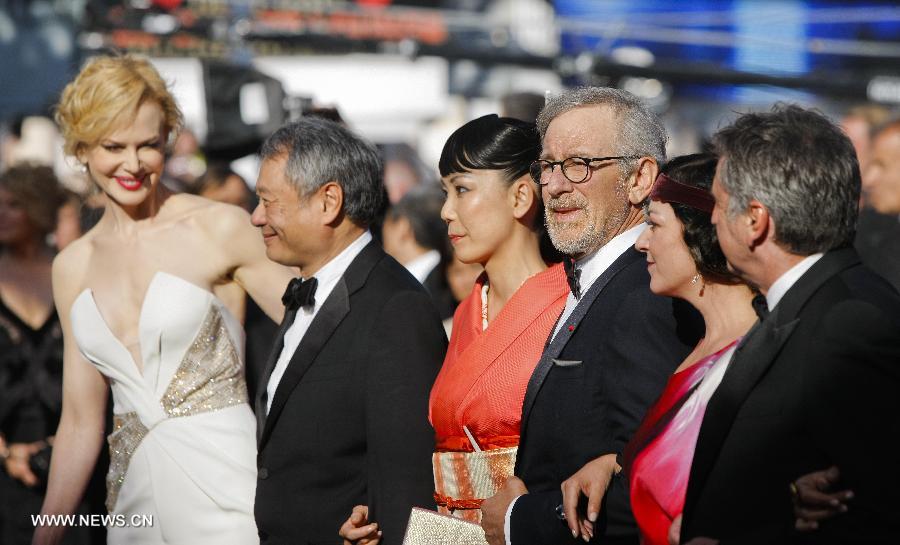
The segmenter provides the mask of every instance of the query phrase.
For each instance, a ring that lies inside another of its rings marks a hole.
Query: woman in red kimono
[[[529,164],[539,156],[540,142],[534,124],[490,115],[469,122],[450,136],[444,148],[439,165],[447,200],[442,210],[456,257],[464,263],[481,263],[485,271],[455,313],[451,340],[443,366],[432,389],[429,416],[435,429],[437,450],[433,459],[438,510],[478,523],[481,500],[492,495],[512,473],[519,436],[522,404],[526,387],[569,292],[561,264],[548,267],[540,249],[543,232],[543,212],[538,189],[528,175]]]
[[[534,124],[489,114],[463,125],[448,138],[440,158],[441,185],[447,196],[442,212],[456,257],[464,263],[478,263],[485,268],[468,297],[456,309],[447,356],[431,392],[429,417],[435,430],[437,451],[434,455],[435,498],[439,511],[479,523],[481,501],[495,492],[513,472],[524,394],[529,380],[569,293],[562,264],[547,265],[562,258],[552,248],[543,229],[543,210],[539,190],[528,174],[530,165],[540,154],[540,139]],[[377,525],[367,519],[367,508],[359,505],[340,531],[346,542],[373,543],[377,540]]]

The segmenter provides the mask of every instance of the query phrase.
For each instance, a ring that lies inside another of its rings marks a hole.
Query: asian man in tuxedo
[[[260,228],[270,260],[298,268],[301,277],[292,281],[285,294],[286,314],[255,399],[258,422],[258,480],[254,512],[262,544],[341,543],[337,530],[355,504],[368,505],[373,519],[379,520],[383,544],[401,544],[411,506],[434,507],[431,463],[434,433],[428,421],[428,396],[446,350],[446,336],[429,294],[409,272],[381,249],[368,230],[382,204],[381,165],[374,147],[340,125],[323,119],[305,118],[282,127],[264,142],[257,191],[260,201],[251,219]]]

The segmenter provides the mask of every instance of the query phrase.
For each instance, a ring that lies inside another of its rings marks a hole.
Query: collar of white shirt
[[[432,249],[418,256],[404,265],[404,266],[419,282],[424,284],[425,280],[434,268],[439,264],[441,259],[440,254],[437,250]]]
[[[373,237],[369,231],[367,230],[331,260],[322,267],[313,275],[317,280],[317,287],[315,297],[316,302],[313,311],[314,314],[322,305],[348,267],[356,257],[368,243],[372,241]]]
[[[766,299],[769,310],[772,311],[789,290],[817,261],[823,257],[824,253],[816,253],[806,257],[783,274],[772,284],[766,294]]]
[[[592,285],[622,254],[635,245],[636,241],[647,226],[643,221],[640,224],[616,236],[595,252],[580,259],[576,262],[576,267],[581,271],[579,279],[582,297],[586,294]],[[566,304],[554,330],[552,339],[556,336],[564,323],[573,312],[579,302],[570,291],[567,297]]]
[[[310,308],[305,307],[298,310],[291,325],[285,331],[282,350],[267,384],[266,412],[268,414],[279,383],[284,374],[291,359],[316,315],[352,262],[373,238],[370,232],[366,231],[312,276],[318,281],[315,296],[315,304]]]
[[[647,226],[643,221],[640,224],[616,236],[595,252],[576,261],[576,267],[581,271],[580,280],[582,294],[586,293],[599,276],[629,248],[634,246],[637,240]]]

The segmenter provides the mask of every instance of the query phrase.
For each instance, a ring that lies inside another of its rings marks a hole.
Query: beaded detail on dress
[[[242,366],[236,350],[229,336],[222,315],[214,305],[209,311],[199,332],[188,350],[161,400],[162,407],[170,417],[189,416],[247,402],[248,396]]]
[[[108,438],[110,455],[110,466],[106,477],[107,491],[106,506],[109,512],[112,512],[118,497],[118,493],[124,481],[128,466],[133,454],[145,436],[148,430],[140,420],[136,412],[131,412],[120,415],[114,415],[114,430]]]
[[[187,351],[160,401],[168,417],[183,417],[214,411],[247,402],[248,396],[240,358],[225,325],[222,314],[216,306],[211,306],[200,329]],[[115,430],[109,437],[110,467],[107,477],[107,508],[112,512],[125,477],[131,457],[149,430],[141,421],[136,412],[130,412],[122,415],[115,415]]]

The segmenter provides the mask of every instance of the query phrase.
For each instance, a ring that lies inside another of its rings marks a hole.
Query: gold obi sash
[[[451,513],[457,510],[475,510],[471,516],[461,513],[455,515],[468,520],[481,518],[479,509],[483,500],[494,495],[497,491],[513,473],[516,459],[517,447],[508,447],[474,452],[463,452],[459,451],[437,452],[433,453],[433,465],[435,488],[435,499],[441,513]]]

